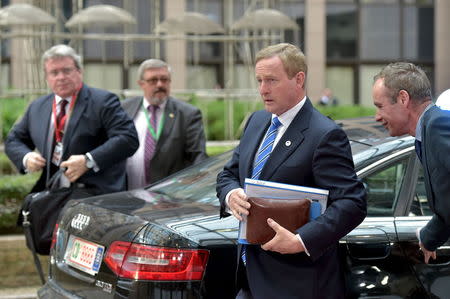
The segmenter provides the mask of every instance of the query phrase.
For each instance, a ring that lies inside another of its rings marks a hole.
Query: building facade
[[[382,66],[394,61],[406,60],[421,65],[431,78],[435,95],[450,87],[450,21],[447,16],[450,12],[450,1],[442,0],[165,0],[98,0],[68,1],[57,0],[35,1],[26,1],[42,8],[58,18],[58,24],[47,28],[53,32],[68,32],[63,23],[82,9],[93,5],[108,4],[120,7],[131,13],[136,19],[136,25],[108,27],[89,26],[70,32],[81,34],[99,33],[105,35],[105,39],[69,39],[62,37],[48,40],[49,45],[58,42],[68,42],[82,53],[85,65],[85,79],[92,85],[120,92],[129,89],[136,89],[136,68],[146,58],[158,57],[169,62],[173,68],[173,89],[178,90],[198,90],[224,88],[231,89],[254,89],[256,85],[253,76],[253,58],[256,51],[270,43],[284,41],[294,43],[305,51],[309,67],[307,82],[308,94],[314,102],[318,101],[322,90],[330,88],[341,104],[353,104],[372,105],[371,89],[373,76]],[[189,11],[195,11],[205,15],[225,28],[225,35],[215,34],[196,40],[197,35],[187,34],[185,39],[183,34],[168,35],[155,32],[155,28],[165,19],[178,17]],[[2,38],[1,87],[28,88],[31,82],[22,82],[26,51],[21,42]],[[299,30],[271,30],[263,29],[233,30],[233,25],[247,13],[259,9],[276,9],[297,23]],[[127,34],[142,35],[143,38],[108,40],[108,36],[123,36]],[[17,0],[1,0],[2,6],[23,1]],[[251,37],[267,36],[267,38],[251,39]],[[226,35],[235,39],[225,39]]]

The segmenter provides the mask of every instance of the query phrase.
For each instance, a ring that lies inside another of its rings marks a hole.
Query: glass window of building
[[[360,10],[360,55],[362,59],[373,60],[395,60],[400,58],[400,45],[401,41],[400,36],[400,4],[396,1],[369,1],[365,0],[362,4]]]
[[[326,7],[327,19],[326,17],[327,35],[327,59],[346,58],[356,58],[357,54],[356,52],[357,48],[357,8],[355,3],[329,3]]]

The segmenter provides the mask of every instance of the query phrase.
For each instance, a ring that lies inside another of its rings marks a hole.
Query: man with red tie
[[[132,155],[138,147],[138,139],[133,123],[123,110],[117,96],[107,91],[89,87],[83,83],[83,74],[80,56],[69,46],[60,44],[51,48],[44,53],[42,58],[46,80],[53,93],[33,101],[20,121],[11,130],[5,142],[5,152],[21,173],[29,172],[42,171],[42,175],[32,190],[34,192],[43,190],[47,181],[58,168],[66,168],[65,175],[66,180],[60,184],[65,185],[75,182],[83,184],[95,194],[106,193],[125,190],[125,164],[126,158]]]
[[[170,96],[171,72],[170,66],[162,60],[156,59],[148,59],[141,64],[138,70],[138,83],[143,92],[143,96],[137,97],[124,101],[123,108],[134,121],[139,136],[140,146],[134,155],[127,160],[127,177],[128,189],[140,188],[157,181],[173,173],[203,160],[207,157],[205,147],[205,138],[201,113],[198,108]]]

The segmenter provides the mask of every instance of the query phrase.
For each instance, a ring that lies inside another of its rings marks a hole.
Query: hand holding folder
[[[311,200],[305,199],[304,198],[298,199],[261,198],[255,197],[250,197],[248,200],[251,205],[247,219],[247,230],[246,232],[247,242],[251,244],[263,244],[269,241],[275,236],[275,232],[267,223],[267,219],[271,218],[279,224],[294,234],[295,230],[307,223],[310,218],[310,210]]]
[[[280,183],[246,178],[245,181],[245,193],[250,198],[255,198],[270,199],[278,201],[295,200],[303,199],[309,202],[308,214],[306,218],[308,222],[318,217],[326,211],[328,196],[329,191],[321,189]],[[267,224],[267,218],[271,218],[287,229],[293,232],[304,224],[299,223],[290,229],[285,224],[285,217],[290,217],[294,207],[289,207],[286,212],[281,213],[282,215],[281,220],[277,217],[270,215],[261,216],[265,219],[258,220],[258,226],[263,226],[269,229],[272,234],[272,238],[275,233]],[[248,232],[247,228],[248,216],[242,215],[242,220],[239,227],[238,242],[242,244],[263,244],[261,243],[250,243],[248,239]],[[254,212],[250,207],[249,214],[255,213],[259,214],[259,211]],[[255,206],[255,203],[249,201],[251,206]],[[291,201],[287,204],[293,204]],[[294,214],[294,217],[299,216]]]

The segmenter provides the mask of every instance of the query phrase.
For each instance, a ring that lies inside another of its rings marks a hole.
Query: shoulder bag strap
[[[35,265],[40,278],[43,285],[45,284],[45,277],[42,268],[41,263],[35,249],[33,238],[31,233],[30,222],[29,222],[27,217],[29,213],[28,211],[22,211],[23,218],[23,222],[22,224],[25,232],[25,236],[31,249],[33,256]]]

